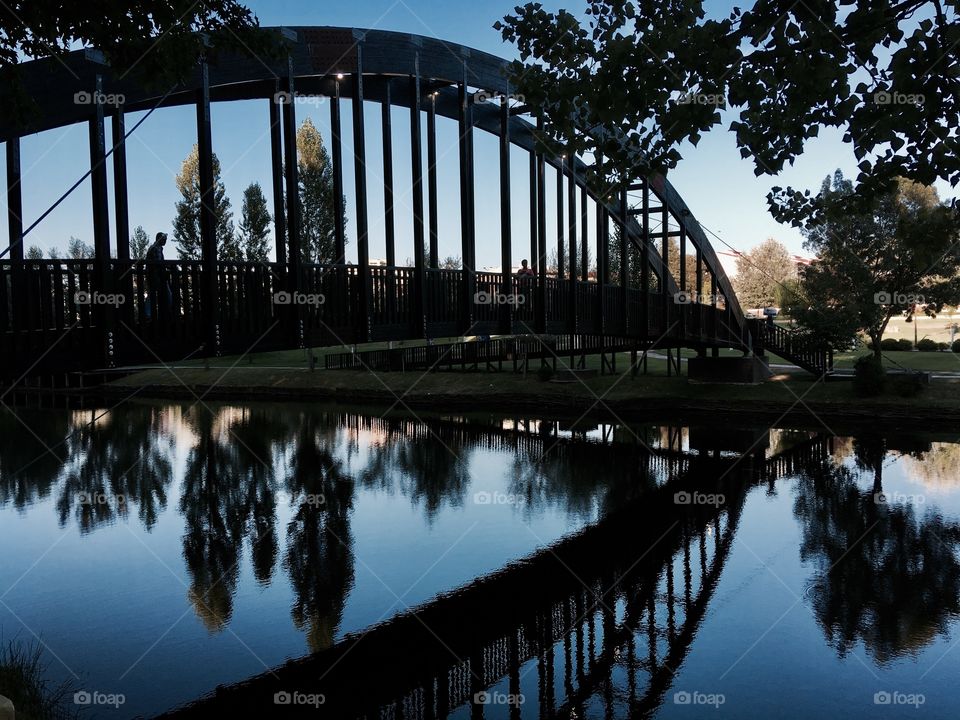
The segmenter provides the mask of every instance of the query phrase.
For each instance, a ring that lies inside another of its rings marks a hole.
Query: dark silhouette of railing
[[[375,341],[491,334],[535,334],[540,303],[545,303],[546,333],[564,336],[556,350],[599,348],[609,350],[705,343],[739,344],[739,334],[723,322],[724,310],[707,305],[664,303],[662,296],[629,288],[629,303],[623,303],[624,288],[587,282],[547,278],[541,294],[537,279],[516,282],[511,297],[520,299],[504,305],[500,274],[476,273],[473,321],[466,326],[461,318],[467,271],[438,269],[427,272],[423,316],[414,315],[418,290],[414,268],[373,266],[366,270],[371,291],[368,318],[361,315],[358,266],[302,265],[297,291],[291,292],[285,264],[220,261],[216,266],[216,304],[208,309],[203,288],[205,270],[200,261],[110,261],[110,294],[98,291],[93,260],[0,261],[0,329],[8,351],[0,358],[9,376],[26,369],[23,364],[30,359],[32,372],[62,371],[176,360],[193,356],[355,343],[367,337]],[[217,333],[213,351],[207,346],[206,317],[213,312]],[[406,348],[408,366],[416,367],[415,355],[431,356],[432,350]],[[577,294],[577,315],[574,323],[568,311],[570,293]],[[489,360],[507,360],[507,351],[498,350]],[[375,354],[367,361],[370,367],[382,367]],[[545,347],[539,340],[531,341],[531,350]],[[483,350],[478,348],[476,361],[484,362]]]
[[[833,371],[833,349],[800,331],[791,330],[767,321],[753,320],[755,340],[763,350],[767,350],[789,361],[819,377]]]

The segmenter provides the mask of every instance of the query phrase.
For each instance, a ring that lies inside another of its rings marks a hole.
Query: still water
[[[960,626],[960,446],[937,437],[732,428],[730,423],[603,425],[486,416],[410,417],[296,405],[142,403],[80,410],[6,409],[0,421],[0,631],[4,639],[41,640],[51,678],[69,682],[89,717],[149,717],[175,710],[192,718],[259,709],[262,717],[785,717],[954,717],[960,698]]]

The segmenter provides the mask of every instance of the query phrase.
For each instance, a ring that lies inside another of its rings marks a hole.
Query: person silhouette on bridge
[[[518,277],[533,277],[535,274],[534,270],[528,266],[528,260],[524,258],[521,262],[521,266],[518,271],[517,274]]]
[[[154,242],[147,251],[146,256],[148,298],[145,305],[145,316],[148,321],[152,320],[152,308],[157,308],[157,315],[166,316],[169,312],[172,302],[172,292],[163,267],[163,248],[167,240],[167,235],[163,232],[158,232]]]

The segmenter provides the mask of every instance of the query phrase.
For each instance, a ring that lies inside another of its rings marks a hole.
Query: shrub
[[[885,389],[887,377],[881,362],[872,354],[859,357],[855,364],[853,386],[855,394],[862,397],[881,395]]]
[[[960,339],[953,341],[952,347],[952,351],[955,353],[960,353]]]
[[[896,341],[898,345],[897,349],[903,351],[911,351],[913,348],[913,344],[910,340],[906,339],[900,339]]]
[[[890,351],[895,351],[900,349],[900,340],[893,338],[887,338],[881,340],[880,347],[881,345],[881,350]]]
[[[919,340],[917,344],[917,349],[922,352],[935,352],[939,349],[938,344],[935,340],[928,338],[924,338]]]
[[[949,343],[943,342],[938,342],[937,345],[939,351],[947,351],[951,348],[950,347]]]

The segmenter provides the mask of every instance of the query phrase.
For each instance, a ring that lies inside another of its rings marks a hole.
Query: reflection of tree
[[[22,510],[39,499],[47,497],[59,479],[66,452],[60,444],[70,431],[69,416],[60,412],[33,412],[18,408],[0,408],[0,437],[4,437],[3,451],[0,455],[0,507],[12,502],[15,508]]]
[[[398,485],[400,492],[415,504],[424,503],[427,521],[431,522],[445,501],[452,506],[462,505],[464,494],[469,484],[468,457],[469,447],[463,444],[462,440],[439,425],[430,432],[419,434],[391,433],[383,443],[375,447],[370,461],[362,475],[364,485],[391,491]]]
[[[332,645],[341,619],[346,599],[354,577],[349,518],[352,507],[354,487],[352,481],[343,474],[340,462],[334,455],[337,427],[320,425],[315,414],[308,412],[301,415],[285,484],[295,510],[287,528],[287,550],[284,565],[289,574],[295,597],[291,615],[298,629],[306,630],[310,650],[317,651]]]
[[[210,631],[218,630],[228,623],[232,612],[232,600],[237,581],[239,552],[243,536],[243,522],[246,500],[234,460],[236,456],[235,449],[221,440],[215,432],[215,416],[205,408],[195,407],[188,417],[198,439],[187,460],[182,489],[181,508],[185,518],[184,555],[192,580],[188,595],[199,617]]]
[[[123,516],[136,504],[140,519],[149,531],[156,522],[159,511],[166,507],[166,488],[171,478],[171,465],[169,459],[169,442],[163,441],[155,430],[163,411],[150,406],[131,405],[120,411],[93,411],[75,416],[76,426],[64,444],[68,458],[62,483],[59,489],[57,505],[61,526],[73,512],[83,533]]]
[[[920,482],[931,489],[940,489],[944,490],[953,489],[960,485],[960,444],[954,443],[933,443],[930,450],[917,456],[911,455],[905,455],[900,461],[910,479]]]
[[[803,525],[802,559],[816,562],[821,576],[810,591],[810,601],[827,638],[841,656],[861,640],[879,664],[904,655],[917,652],[941,632],[945,632],[950,619],[960,611],[960,566],[955,555],[960,544],[960,526],[930,512],[918,519],[911,506],[891,505],[876,502],[874,495],[881,489],[882,442],[866,441],[855,446],[858,467],[873,475],[870,490],[860,490],[855,473],[846,467],[831,463],[808,468],[798,479],[794,512]]]

